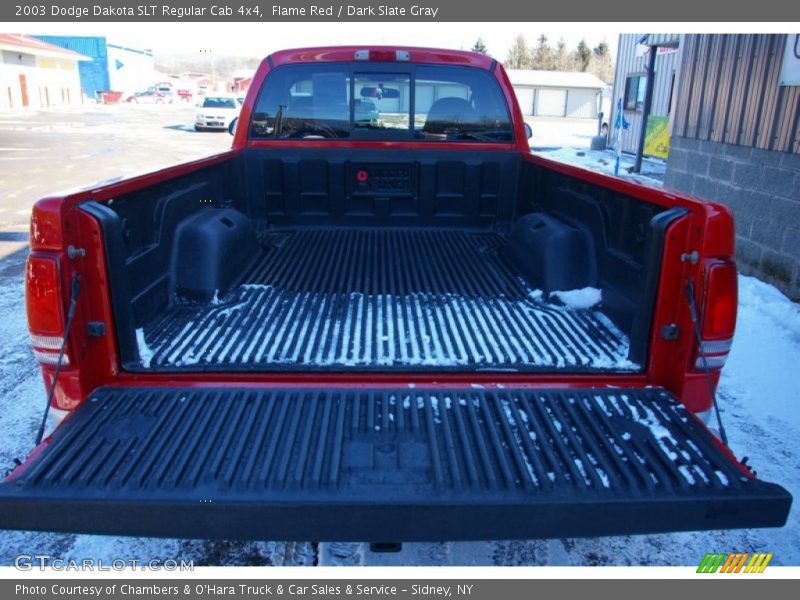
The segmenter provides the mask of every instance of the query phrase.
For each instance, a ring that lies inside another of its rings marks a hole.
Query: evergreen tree
[[[604,39],[595,47],[593,51],[596,56],[601,57],[605,56],[610,55],[610,51],[609,47],[607,43]]]
[[[480,36],[473,46],[471,50],[488,56],[488,49]]]
[[[532,63],[532,68],[540,70],[551,70],[555,69],[553,52],[548,43],[548,39],[546,35],[542,34],[537,38],[537,45],[533,52]]]
[[[577,53],[577,58],[580,66],[580,70],[585,72],[588,68],[592,57],[592,52],[584,39],[581,40],[578,45],[576,53]]]

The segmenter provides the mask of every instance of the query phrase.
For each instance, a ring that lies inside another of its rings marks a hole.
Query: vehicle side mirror
[[[239,118],[235,117],[231,122],[228,127],[228,131],[231,135],[235,135],[237,125]]]
[[[532,127],[526,122],[525,121],[524,126],[527,139],[531,139],[533,134]]]

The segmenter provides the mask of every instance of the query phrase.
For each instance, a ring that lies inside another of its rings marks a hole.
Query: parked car
[[[209,130],[224,130],[228,128],[232,120],[238,116],[241,106],[237,98],[233,96],[223,95],[212,95],[205,96],[198,102],[194,126],[196,131]]]
[[[178,99],[182,102],[190,102],[194,99],[194,95],[191,90],[178,89],[176,92]]]
[[[353,47],[279,51],[263,61],[255,78],[263,88],[248,95],[230,150],[151,173],[36,202],[25,281],[30,337],[49,392],[48,405],[71,413],[0,486],[0,528],[212,539],[406,541],[544,538],[783,526],[793,499],[782,486],[762,480],[704,424],[714,406],[714,390],[732,343],[738,307],[733,218],[724,205],[532,155],[525,125],[503,65],[483,54],[448,50]],[[198,110],[199,126],[222,127],[238,110],[232,97],[210,96]],[[362,104],[365,126],[358,126],[350,99],[357,94],[375,105]]]
[[[356,126],[368,126],[376,124],[378,121],[380,114],[375,103],[370,100],[362,99],[356,99],[354,102],[354,121]]]
[[[136,93],[128,97],[126,101],[131,103],[140,104],[166,104],[171,100],[163,93],[153,89],[140,92]]]
[[[166,103],[174,103],[178,99],[178,95],[177,90],[173,87],[169,85],[159,85],[155,87],[155,91],[161,94],[164,99]]]

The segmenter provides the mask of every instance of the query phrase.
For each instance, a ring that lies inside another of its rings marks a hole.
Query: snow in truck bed
[[[495,234],[452,231],[330,231],[275,232],[276,244],[269,246],[263,259],[245,279],[245,283],[207,303],[181,301],[144,328],[144,338],[139,340],[142,367],[181,369],[216,368],[363,368],[367,369],[430,368],[514,370],[635,371],[640,367],[628,360],[628,338],[603,312],[600,289],[555,291],[546,299],[513,270],[499,250],[505,238]],[[349,251],[333,258],[336,248],[350,243]]]

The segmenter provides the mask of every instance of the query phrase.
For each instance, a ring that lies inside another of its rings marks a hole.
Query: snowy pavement
[[[526,122],[531,126],[533,134],[529,141],[531,152],[543,157],[615,176],[616,154],[612,148],[601,150],[590,150],[591,139],[597,134],[597,120],[591,119],[533,117],[526,117]],[[620,157],[620,166],[617,176],[650,186],[662,187],[666,169],[666,161],[658,158],[643,157],[641,173],[631,173],[635,160],[635,155],[622,153]]]
[[[532,148],[546,148],[562,147],[589,148],[592,137],[598,134],[598,124],[596,119],[588,118],[568,118],[556,117],[524,116],[525,121],[531,126],[532,135],[528,142]]]
[[[616,154],[612,149],[600,150],[591,150],[586,147],[566,147],[552,148],[546,147],[538,148],[534,147],[531,152],[543,157],[615,176]],[[666,162],[660,159],[644,157],[642,163],[642,169],[640,173],[632,173],[628,171],[634,166],[635,156],[628,154],[622,154],[620,158],[620,167],[617,176],[643,184],[655,187],[662,187],[666,169]]]

